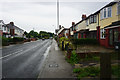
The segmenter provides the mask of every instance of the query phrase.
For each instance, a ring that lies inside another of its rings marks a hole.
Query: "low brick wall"
[[[92,57],[94,55],[98,55],[99,57],[100,53],[101,52],[87,52],[83,53],[77,53],[78,57],[83,58],[87,57],[85,56]]]

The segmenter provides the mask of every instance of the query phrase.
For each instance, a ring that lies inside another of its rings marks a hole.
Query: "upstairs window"
[[[103,10],[101,10],[100,13],[100,19],[103,19]]]
[[[94,16],[94,23],[98,22],[97,21],[97,18],[95,14]]]
[[[89,24],[91,24],[91,16],[89,19]]]
[[[109,17],[113,16],[111,14],[111,7],[108,7],[108,17]]]
[[[92,15],[91,17],[91,23],[95,22],[94,21],[94,17]]]
[[[88,18],[86,21],[86,26],[88,26]]]
[[[98,22],[97,21],[97,19],[96,15],[92,15],[94,16],[90,16],[89,20],[89,24],[94,23]]]
[[[120,2],[118,2],[117,14],[120,15]]]
[[[112,6],[105,8],[100,11],[100,18],[103,19],[107,18],[112,17],[112,7],[110,7]]]
[[[104,18],[108,17],[106,15],[107,10],[106,12],[106,7],[104,10]]]

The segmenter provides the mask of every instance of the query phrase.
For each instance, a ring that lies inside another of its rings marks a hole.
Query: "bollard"
[[[111,80],[111,55],[110,57],[111,54],[110,53],[106,53],[102,52],[101,54],[100,52],[100,80]]]

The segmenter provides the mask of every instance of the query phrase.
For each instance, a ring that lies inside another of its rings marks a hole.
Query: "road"
[[[7,78],[37,78],[42,68],[41,65],[42,67],[45,58],[45,54],[47,54],[46,51],[49,47],[52,42],[52,40],[43,40],[45,41],[40,40],[38,41],[31,42],[27,43],[29,42],[23,44],[19,44],[12,46],[7,47],[2,49],[2,57],[0,57],[0,60],[2,60],[2,77]]]

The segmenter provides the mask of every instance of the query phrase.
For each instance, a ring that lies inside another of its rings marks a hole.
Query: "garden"
[[[119,53],[115,52],[114,49],[108,49],[103,47],[99,45],[96,39],[70,39],[70,40],[64,37],[63,37],[59,39],[59,46],[62,51],[63,49],[61,48],[64,48],[66,59],[67,62],[71,64],[74,68],[73,70],[74,76],[78,78],[78,79],[87,78],[100,78],[100,64],[101,54],[102,52],[107,53],[109,53],[111,57],[111,74],[112,78],[118,78],[120,74],[120,68],[117,63],[118,63],[118,57]],[[69,45],[66,50],[66,46],[68,43]],[[69,48],[72,49],[70,53]],[[62,43],[64,40],[64,46]]]

